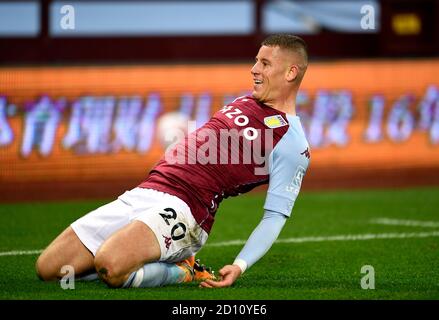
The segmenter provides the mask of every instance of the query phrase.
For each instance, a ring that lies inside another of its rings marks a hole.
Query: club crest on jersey
[[[277,128],[288,125],[288,122],[281,116],[283,115],[275,115],[273,116],[265,117],[264,120],[265,125],[270,128]]]

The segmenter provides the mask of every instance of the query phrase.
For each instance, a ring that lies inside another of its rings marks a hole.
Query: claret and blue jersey
[[[218,206],[223,199],[250,191],[257,186],[269,183],[264,209],[272,212],[276,212],[289,217],[310,160],[309,147],[299,117],[287,114],[262,104],[250,96],[238,98],[214,114],[206,124],[175,145],[172,151],[184,151],[184,161],[171,161],[165,156],[160,160],[140,187],[150,188],[177,196],[188,204],[195,219],[206,232],[210,232]],[[232,141],[235,137],[240,142],[237,147]],[[247,151],[251,149],[250,157]]]

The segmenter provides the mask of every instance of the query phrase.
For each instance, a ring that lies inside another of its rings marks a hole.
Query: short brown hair
[[[302,61],[302,63],[298,66],[301,70],[300,79],[303,78],[305,72],[308,65],[308,53],[307,46],[304,40],[297,36],[289,34],[275,34],[268,37],[262,41],[261,45],[264,46],[273,47],[277,46],[283,49],[289,50],[294,52],[298,54]]]

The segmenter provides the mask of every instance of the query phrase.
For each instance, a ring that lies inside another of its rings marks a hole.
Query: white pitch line
[[[343,235],[327,236],[305,237],[279,239],[274,243],[297,243],[318,242],[341,241],[359,241],[381,239],[397,239],[416,238],[439,237],[439,231],[433,231],[431,232],[405,233],[393,233],[371,234],[359,234]],[[212,247],[216,247],[240,245],[244,245],[247,241],[238,239],[236,240],[226,241],[222,242],[208,243],[204,246]],[[0,252],[0,256],[36,255],[42,252],[42,250],[27,250],[25,251],[18,251]]]
[[[378,218],[370,221],[370,222],[374,224],[391,225],[407,226],[414,227],[429,227],[434,228],[439,227],[439,222],[437,221],[431,221],[409,220],[393,219],[387,218]]]
[[[291,238],[283,239],[279,239],[274,243],[295,243],[318,242],[341,241],[360,241],[364,240],[385,239],[395,239],[416,238],[439,237],[439,231],[433,231],[431,232],[405,233],[393,233],[371,234],[361,234],[326,236],[307,237]],[[217,247],[223,246],[242,245],[247,242],[244,240],[231,240],[233,241],[228,241],[206,244],[206,246]]]
[[[38,254],[42,252],[42,250],[27,250],[21,251],[15,250],[17,251],[1,252],[0,251],[0,256],[10,256],[27,255],[31,255]]]

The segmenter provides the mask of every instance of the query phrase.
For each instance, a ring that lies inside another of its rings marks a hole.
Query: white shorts
[[[191,256],[198,252],[207,240],[208,234],[197,224],[187,204],[177,197],[159,191],[137,187],[119,196],[117,200],[102,206],[73,222],[71,226],[83,244],[95,255],[99,248],[110,236],[123,227],[136,220],[144,222],[154,233],[160,245],[161,251],[160,261],[169,262],[178,262]]]

